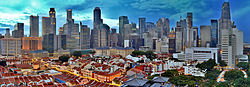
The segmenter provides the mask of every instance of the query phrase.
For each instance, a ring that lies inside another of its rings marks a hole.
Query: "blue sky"
[[[187,12],[193,12],[194,16],[194,26],[206,25],[210,25],[210,19],[219,19],[221,11],[222,4],[225,0],[0,0],[0,33],[5,34],[4,27],[10,27],[13,31],[13,24],[20,22],[25,23],[25,34],[29,36],[29,15],[40,15],[40,32],[41,30],[41,17],[48,16],[48,12],[51,7],[55,8],[56,10],[57,24],[57,28],[61,27],[66,21],[66,9],[73,9],[73,17],[78,24],[81,20],[85,24],[92,28],[92,21],[93,17],[92,13],[95,6],[101,7],[102,13],[102,17],[104,20],[104,22],[113,28],[118,28],[118,17],[124,15],[129,17],[130,22],[138,23],[138,17],[146,17],[146,21],[151,22],[155,22],[161,17],[166,17],[170,19],[171,27],[175,27],[176,21],[180,19],[180,16],[185,17]],[[250,42],[249,34],[250,32],[250,4],[250,0],[230,0],[230,3],[232,19],[236,24],[238,28],[244,32],[244,41]]]

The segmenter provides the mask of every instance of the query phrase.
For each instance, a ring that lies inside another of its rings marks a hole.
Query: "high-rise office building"
[[[112,28],[111,30],[110,43],[111,48],[112,47],[116,47],[118,42],[118,35],[119,35],[116,30],[117,29]]]
[[[53,53],[55,49],[56,50],[58,49],[57,46],[58,48],[57,43],[56,28],[56,15],[55,8],[50,8],[49,15],[49,17],[42,17],[42,32],[43,40],[42,44],[43,42],[42,46],[43,50],[50,52],[48,53]]]
[[[60,34],[58,35],[57,35],[56,39],[57,37],[57,47],[58,51],[59,49],[66,50],[66,44],[67,40],[66,42],[67,38],[66,35]]]
[[[218,21],[216,20],[211,20],[211,43],[210,47],[217,47],[218,41],[218,29],[219,31],[218,27],[219,29]]]
[[[90,28],[86,25],[82,25],[81,21],[80,23],[80,30],[81,28],[80,33],[80,49],[90,49]]]
[[[177,22],[177,26],[175,27],[176,39],[175,37],[176,42],[175,40],[176,44],[176,52],[180,52],[183,51],[184,44],[183,43],[183,27],[182,29],[181,25],[179,25],[178,26],[179,22]]]
[[[219,44],[222,45],[221,42],[222,37],[221,39],[222,32],[220,31],[224,29],[230,30],[229,31],[230,33],[232,25],[231,22],[232,24],[231,20],[231,16],[229,2],[224,2],[223,5],[221,12],[221,18],[219,20]]]
[[[1,54],[1,55],[8,56],[16,56],[21,55],[21,47],[22,43],[21,42],[21,38],[4,38],[0,39],[0,46],[1,50],[0,48]]]
[[[156,27],[154,23],[152,22],[146,22],[146,27],[147,31],[150,30],[154,29]]]
[[[30,37],[39,37],[39,16],[35,16],[31,15],[30,18]]]
[[[192,38],[191,34],[192,36],[192,31],[193,27],[192,29],[193,25],[193,14],[190,12],[188,12],[187,15],[187,39],[188,43],[187,41],[187,47],[190,47],[188,48],[192,47],[192,42],[193,44]]]
[[[91,36],[90,47],[92,48],[96,48],[100,47],[100,36],[101,38],[100,33],[100,29],[92,29],[91,32]]]
[[[79,41],[80,43],[79,28],[79,24],[75,23],[74,24],[74,19],[72,19],[72,9],[67,9],[67,15],[66,22],[63,26],[63,29],[62,34],[65,35],[66,35],[66,40],[67,38],[66,43],[66,49],[72,50],[75,49],[80,49],[80,45]]]
[[[20,38],[24,37],[24,23],[18,23],[13,27],[15,28],[12,32],[12,36],[15,38]]]
[[[93,14],[94,18],[93,16],[94,20],[94,24],[93,22],[94,28],[95,29],[101,29],[102,23],[103,25],[103,20],[101,18],[101,9],[99,7],[95,7],[94,12],[94,16]]]
[[[211,26],[200,26],[200,33],[201,43],[201,47],[207,47],[209,45],[210,47],[211,36],[210,38],[211,34]]]
[[[56,15],[55,8],[50,8],[49,14],[50,20],[50,24],[51,34],[52,32],[55,36],[56,34]]]
[[[139,34],[141,38],[142,36],[142,34],[147,31],[146,28],[146,18],[139,18]]]
[[[56,51],[57,47],[57,41],[56,34],[55,36],[52,32],[52,34],[45,34],[43,37],[43,41],[42,46],[44,51],[45,50],[49,52],[49,53],[53,53],[55,49]]]
[[[169,40],[169,53],[175,53],[176,51],[176,34],[173,28],[172,28],[173,29],[170,31],[168,36]]]
[[[93,16],[94,20],[93,25],[93,29],[91,30],[91,34],[90,47],[92,48],[96,48],[100,47],[104,45],[106,46],[108,44],[104,42],[107,42],[106,37],[107,39],[106,34],[106,30],[103,30],[103,20],[101,18],[101,9],[99,7],[95,7],[94,11],[93,12],[94,18]],[[104,34],[106,35],[102,37],[101,34],[104,35]]]
[[[27,51],[31,51],[42,50],[42,37],[23,37],[22,40],[22,50]]]
[[[101,36],[105,37],[106,41],[104,42],[101,43],[106,43],[105,47],[106,46],[110,46],[110,35],[111,31],[110,33],[110,28],[107,24],[103,24],[102,29],[101,31],[105,32],[105,36],[104,34],[101,34]]]
[[[125,24],[129,24],[129,21],[127,16],[120,16],[119,19],[119,36],[118,40],[119,38],[118,45],[119,46],[123,46],[124,36],[124,31],[125,33],[124,28]]]
[[[199,38],[198,31],[198,27],[193,27],[192,32],[192,42],[193,40],[192,45],[194,47],[198,47],[199,45]]]
[[[4,37],[7,38],[11,37],[10,36],[10,29],[8,28],[6,28],[6,32]]]
[[[50,8],[49,15],[49,17],[42,17],[42,36],[48,34],[52,34],[56,35],[56,17],[55,8]]]
[[[157,27],[158,29],[157,33],[158,31],[158,38],[160,38],[164,36],[168,36],[169,30],[170,30],[169,23],[170,23],[168,18],[160,18],[157,22],[156,28]]]

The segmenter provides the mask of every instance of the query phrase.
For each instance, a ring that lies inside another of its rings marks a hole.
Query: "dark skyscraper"
[[[30,18],[30,37],[39,37],[39,16],[35,16],[31,15]]]
[[[187,47],[191,48],[189,47],[193,46],[192,42],[193,42],[191,38],[192,33],[193,21],[193,14],[190,12],[188,12],[187,15],[187,22],[188,34],[187,32],[188,36],[188,46]]]
[[[139,18],[139,34],[141,38],[142,36],[142,35],[145,31],[146,33],[146,18]]]
[[[83,49],[89,49],[90,47],[90,28],[86,25],[82,25],[81,21],[80,23],[80,30],[81,28],[80,33],[80,48]]]
[[[67,20],[71,20],[72,18],[72,9],[67,9]]]
[[[101,14],[101,9],[99,7],[95,7],[94,12],[94,29],[100,29],[102,23]]]
[[[15,30],[13,31],[12,32],[12,36],[15,38],[20,38],[24,37],[24,23],[18,23],[14,26]]]
[[[218,43],[218,21],[216,20],[211,20],[211,47],[216,47]]]
[[[49,17],[42,17],[42,35],[48,34],[52,34],[56,35],[56,18],[55,13],[56,15],[55,11],[55,8],[50,8],[49,15]]]
[[[118,40],[119,38],[118,45],[119,46],[123,46],[124,42],[123,44],[124,40],[124,34],[125,30],[124,32],[125,29],[124,28],[125,24],[129,24],[129,21],[127,16],[120,16],[119,19],[119,36]]]
[[[53,53],[56,48],[57,50],[57,45],[56,30],[56,15],[55,8],[50,8],[49,15],[49,17],[42,17],[42,28],[43,44],[43,50],[50,52],[48,53]]]
[[[10,29],[8,28],[6,28],[5,38],[9,38],[10,36]]]

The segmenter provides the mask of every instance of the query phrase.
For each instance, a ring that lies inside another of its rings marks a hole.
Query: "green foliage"
[[[93,50],[94,51],[88,52],[91,54],[95,54],[97,52]]]
[[[7,65],[6,62],[7,61],[0,61],[0,65],[4,67]]]
[[[243,78],[238,78],[240,79],[236,79],[234,82],[234,86],[237,87],[245,87],[250,86],[250,79],[248,78],[249,79]]]
[[[167,77],[173,77],[178,75],[178,72],[175,68],[174,70],[168,70],[162,74],[162,76]]]
[[[135,56],[144,55],[146,53],[144,51],[136,50],[132,52],[132,55]]]
[[[215,81],[217,80],[210,80],[203,82],[201,85],[201,87],[217,87],[218,84],[220,84]]]
[[[204,69],[211,70],[212,70],[214,66],[216,66],[215,60],[211,59],[208,59],[210,60],[200,63],[202,64],[197,64],[196,67],[201,69],[202,70],[206,70]]]
[[[132,56],[146,55],[146,57],[152,60],[157,56],[152,52],[154,51],[146,51],[146,52],[138,50],[136,50],[132,52]]]
[[[206,75],[205,73],[205,78],[209,80],[216,80],[220,73],[220,71],[218,70],[210,70],[212,71],[207,71]]]
[[[222,82],[218,84],[217,87],[230,87],[230,83],[228,82]]]
[[[177,76],[175,76],[171,78],[170,77],[170,82],[176,85],[177,86],[186,86],[187,85],[193,87],[197,85],[198,83],[196,82],[200,82],[202,79],[203,78],[193,76],[181,75]]]
[[[244,73],[243,75],[242,71],[238,70],[230,70],[232,71],[227,71],[224,76],[225,80],[230,81],[234,81],[239,78],[244,78]]]
[[[74,51],[72,55],[76,57],[77,58],[82,56],[82,52],[80,51]]]
[[[60,56],[59,59],[60,61],[64,62],[68,62],[69,58],[70,58],[69,55],[62,55],[64,56]]]
[[[237,67],[245,69],[249,69],[249,66],[250,64],[246,62],[239,62],[237,65]]]
[[[220,66],[225,67],[223,66],[227,66],[226,62],[222,60],[222,61],[219,62]]]

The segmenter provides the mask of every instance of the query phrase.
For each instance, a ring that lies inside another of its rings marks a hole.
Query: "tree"
[[[184,86],[189,85],[187,86],[193,87],[198,83],[196,82],[200,82],[202,79],[203,78],[193,76],[183,75],[178,75],[180,76],[175,76],[170,78],[170,82],[176,85],[177,86]]]
[[[151,60],[152,60],[157,56],[152,52],[154,51],[146,51],[145,53],[146,57],[150,59]]]
[[[218,84],[217,87],[230,87],[230,83],[228,82],[222,82]]]
[[[82,56],[82,52],[80,51],[74,51],[72,55],[76,57],[77,57],[77,58]]]
[[[0,65],[4,67],[7,65],[6,62],[7,61],[0,61]]]
[[[249,81],[248,83],[246,78],[239,78],[234,81],[234,86],[237,87],[248,87],[246,86],[250,85],[249,83],[250,83]]]
[[[216,80],[218,76],[220,73],[220,71],[218,70],[213,70],[211,71],[207,71],[206,75],[205,73],[205,78],[209,80]]]
[[[197,64],[196,67],[201,69],[202,70],[207,70],[205,69],[209,70],[212,70],[214,66],[216,66],[215,60],[211,59],[208,59],[210,60],[200,63],[202,64]]]
[[[97,52],[94,50],[88,53],[92,54],[95,54]]]
[[[201,87],[217,87],[218,83],[217,84],[216,80],[210,80],[203,82],[201,85]]]
[[[244,76],[243,72],[242,72],[239,70],[230,70],[232,71],[227,71],[224,76],[225,80],[232,81],[234,81],[239,78],[244,78]]]
[[[59,59],[60,61],[64,62],[68,62],[69,58],[70,58],[69,55],[62,55],[64,56],[60,56]]]
[[[136,50],[132,52],[132,56],[136,56],[143,55],[146,53],[144,51]]]
[[[237,67],[245,69],[249,69],[249,63],[245,62],[239,62],[237,65]]]
[[[173,77],[178,75],[178,72],[175,68],[174,70],[168,70],[162,74],[162,76],[167,77]]]
[[[223,66],[227,66],[226,62],[222,60],[222,61],[219,62],[220,66],[225,67]]]

